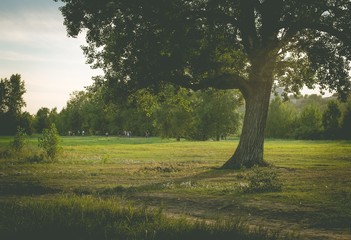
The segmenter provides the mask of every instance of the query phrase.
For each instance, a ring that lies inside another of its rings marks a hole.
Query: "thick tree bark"
[[[223,166],[223,168],[238,169],[236,168],[247,167],[249,168],[255,165],[263,166],[267,164],[266,163],[263,158],[264,138],[264,132],[266,124],[268,109],[272,84],[271,82],[264,82],[260,83],[255,83],[255,85],[252,85],[252,94],[251,94],[245,98],[246,104],[246,109],[243,126],[242,132],[239,144],[234,154]]]
[[[271,80],[271,76],[265,76],[268,77],[267,81],[250,82],[250,90],[248,94],[246,94],[245,99],[246,108],[242,132],[239,144],[234,154],[223,166],[223,168],[230,169],[237,169],[243,167],[249,168],[255,165],[264,166],[268,164],[263,160],[264,144],[264,134],[271,92],[273,81]]]

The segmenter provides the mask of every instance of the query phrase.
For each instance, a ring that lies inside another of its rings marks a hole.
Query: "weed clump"
[[[282,184],[279,178],[278,174],[276,170],[272,168],[264,168],[256,166],[254,166],[251,173],[247,176],[248,181],[247,185],[243,186],[243,191],[247,193],[271,192],[278,192],[282,190]]]

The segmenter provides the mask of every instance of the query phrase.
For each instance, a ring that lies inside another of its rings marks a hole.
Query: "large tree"
[[[311,87],[317,83],[324,89],[329,88],[340,93],[344,98],[350,89],[350,76],[349,72],[351,56],[351,0],[230,0],[69,0],[61,0],[64,4],[61,8],[68,35],[75,37],[82,31],[86,32],[87,46],[83,49],[90,64],[103,69],[105,73],[104,84],[110,92],[121,95],[131,89],[157,85],[162,82],[166,81],[196,90],[209,87],[224,89],[239,89],[245,98],[246,110],[240,142],[233,156],[223,165],[227,168],[250,167],[256,164],[264,165],[263,155],[264,133],[270,96],[274,80],[288,90],[297,91],[305,84]]]

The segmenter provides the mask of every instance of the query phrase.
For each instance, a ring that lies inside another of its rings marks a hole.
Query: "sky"
[[[63,22],[63,18],[59,9],[61,4],[52,0],[0,0],[0,79],[9,78],[13,74],[20,74],[25,83],[26,92],[23,96],[27,106],[23,110],[35,114],[39,108],[44,107],[52,108],[57,107],[59,112],[65,105],[73,91],[82,90],[93,83],[91,77],[101,74],[100,71],[91,69],[89,65],[85,63],[85,57],[80,46],[85,44],[84,35],[77,38],[68,37]]]

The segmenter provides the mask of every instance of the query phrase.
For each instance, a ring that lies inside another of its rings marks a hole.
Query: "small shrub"
[[[282,187],[282,184],[279,178],[278,179],[278,174],[274,169],[270,168],[264,168],[256,166],[252,168],[252,173],[248,175],[248,185],[243,188],[244,192],[248,192],[252,193],[257,192],[274,192],[281,191]]]
[[[11,142],[11,147],[14,151],[19,152],[21,152],[23,149],[26,143],[26,135],[25,130],[18,126],[16,134],[12,143]]]
[[[38,140],[39,144],[39,147],[43,149],[49,160],[54,161],[61,150],[61,140],[57,130],[54,124],[53,123],[49,129],[44,129],[41,138],[40,136]]]

